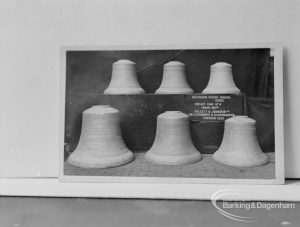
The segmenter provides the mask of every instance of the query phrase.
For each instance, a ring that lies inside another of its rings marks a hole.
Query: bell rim
[[[249,160],[243,162],[239,162],[242,160],[237,158],[236,157],[236,151],[231,152],[231,154],[221,155],[223,152],[223,151],[219,149],[213,154],[212,159],[215,161],[223,165],[232,167],[243,168],[247,168],[258,167],[263,166],[269,163],[270,161],[267,155],[260,150],[259,149],[259,153],[256,155],[261,156],[261,158],[260,160],[258,156],[255,161],[249,162]],[[231,157],[231,160],[233,161],[228,161],[228,159],[224,158],[224,156]]]
[[[195,149],[195,150],[192,154],[176,155],[167,155],[157,154],[153,152],[152,153],[150,149],[147,153],[146,152],[145,159],[148,161],[155,164],[164,165],[186,165],[195,163],[199,162],[203,159],[202,155],[199,151]]]
[[[112,156],[106,156],[102,157],[90,156],[89,159],[97,160],[97,162],[85,162],[77,158],[76,157],[76,153],[72,153],[67,160],[67,161],[70,165],[82,168],[107,168],[116,167],[128,164],[134,160],[135,158],[134,154],[129,150],[127,149],[124,154],[120,154]]]

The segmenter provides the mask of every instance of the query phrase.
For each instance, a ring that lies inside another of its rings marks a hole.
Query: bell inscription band
[[[209,82],[208,82],[207,86],[202,92],[202,93],[207,94],[239,94],[241,90],[237,88],[234,81],[232,73],[232,65],[224,62],[219,62],[212,65],[211,65]]]
[[[158,164],[171,165],[181,165],[194,163],[200,161],[202,157],[199,151],[195,148],[191,139],[189,123],[187,115],[179,111],[167,111],[157,117],[157,127],[155,140],[153,145],[150,150],[146,154],[146,159],[151,162]]]
[[[268,163],[268,157],[262,151],[258,142],[256,132],[256,121],[246,116],[235,116],[225,120],[225,126],[223,138],[221,145],[217,151],[213,154],[213,159],[218,162],[229,166],[242,167],[251,167],[260,166]]]
[[[160,87],[156,90],[155,94],[190,94],[194,92],[190,87],[188,83],[187,83],[185,71],[185,64],[178,61],[172,61],[168,63],[167,62],[164,66],[163,75],[162,81]]]
[[[79,142],[76,148],[67,160],[71,165],[87,168],[102,168],[119,166],[131,162],[134,158],[133,152],[129,151],[124,142],[121,133],[119,111],[107,105],[94,106],[84,111],[82,117],[82,127]]]
[[[119,60],[113,64],[111,81],[108,87],[104,92],[104,94],[144,94],[145,92],[140,86],[139,82],[138,81],[135,67],[135,63],[129,60]]]

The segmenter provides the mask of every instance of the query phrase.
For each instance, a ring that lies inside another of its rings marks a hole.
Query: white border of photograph
[[[60,148],[58,160],[59,162],[59,174],[58,172],[59,181],[64,182],[88,182],[93,183],[97,182],[106,183],[136,183],[171,184],[177,183],[182,184],[265,184],[284,184],[285,177],[284,166],[284,154],[283,99],[283,75],[282,44],[278,43],[249,43],[245,44],[193,45],[151,46],[84,46],[66,46],[61,48],[61,54],[60,58],[61,64],[60,99],[60,129],[59,136]],[[66,52],[74,50],[81,51],[121,50],[161,50],[184,49],[250,49],[253,48],[270,48],[271,52],[274,56],[274,107],[275,148],[275,179],[241,179],[219,178],[186,178],[164,177],[138,177],[116,176],[74,176],[64,175],[64,141],[65,119],[66,69]],[[152,197],[150,188],[148,197]]]

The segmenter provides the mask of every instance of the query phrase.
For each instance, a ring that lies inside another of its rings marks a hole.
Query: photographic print
[[[62,73],[61,118],[61,127],[60,180],[67,182],[131,182],[170,183],[236,183],[279,184],[284,182],[283,153],[282,64],[282,47],[278,44],[268,44],[246,45],[236,45],[149,47],[64,47],[61,52]]]

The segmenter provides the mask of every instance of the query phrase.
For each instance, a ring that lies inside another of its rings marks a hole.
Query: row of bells
[[[134,160],[134,155],[126,146],[121,135],[119,110],[106,105],[100,105],[91,107],[83,112],[81,133],[78,145],[67,161],[73,165],[85,168],[102,168],[120,166],[128,163]],[[178,111],[167,111],[157,116],[157,127],[155,140],[151,148],[145,155],[146,159],[153,163],[167,165],[181,165],[194,163],[200,161],[202,157],[201,153],[196,149],[191,139],[188,115]],[[229,166],[244,167],[249,167],[260,166],[268,163],[268,158],[262,151],[259,145],[256,134],[256,121],[246,116],[235,116],[226,120],[223,139],[219,149],[213,154],[213,159],[218,162]]]
[[[113,64],[111,81],[108,87],[104,92],[104,94],[142,94],[146,92],[142,89],[138,81],[134,62],[127,60],[119,60]],[[194,92],[187,82],[185,72],[185,64],[178,61],[172,61],[164,64],[162,81],[160,87],[156,90],[155,94],[190,94]],[[223,62],[219,62],[212,65],[210,69],[210,76],[209,81],[206,88],[201,92],[208,94],[239,94],[241,89],[238,89],[234,81],[232,73],[232,67],[230,64]]]

